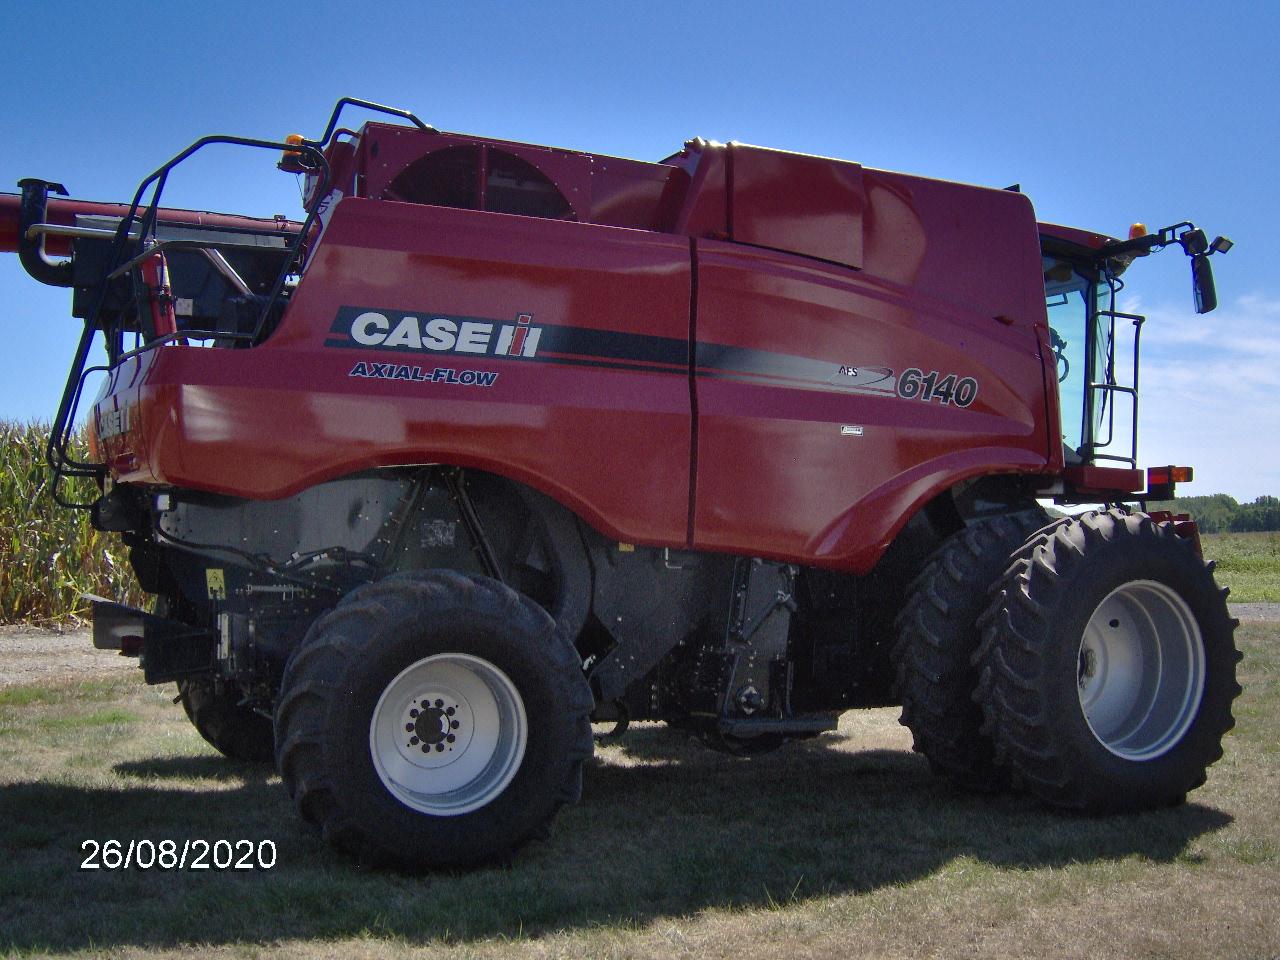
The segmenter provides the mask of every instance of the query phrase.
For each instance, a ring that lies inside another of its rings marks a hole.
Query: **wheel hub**
[[[465,751],[474,732],[474,713],[464,697],[456,691],[434,688],[424,688],[409,701],[403,719],[404,743],[400,753],[415,766],[435,767],[451,762],[460,751]]]
[[[1197,715],[1205,683],[1205,653],[1199,624],[1185,601],[1170,587],[1154,581],[1131,581],[1112,591],[1097,607],[1086,625],[1079,652],[1078,696],[1087,724],[1098,741],[1110,752],[1130,761],[1149,761],[1176,747]]]
[[[441,654],[413,663],[388,684],[374,710],[370,725],[370,750],[376,772],[389,791],[408,807],[432,815],[459,815],[494,800],[515,775],[523,756],[527,735],[527,721],[521,696],[507,676],[492,663],[466,654]]]
[[[457,712],[457,705],[444,706],[444,700],[437,699],[433,704],[423,707],[415,707],[409,711],[410,718],[415,718],[412,723],[406,725],[406,730],[414,735],[410,740],[410,745],[415,745],[420,741],[424,753],[434,746],[439,751],[446,749],[443,745],[456,743],[456,735],[450,731],[459,729],[460,722],[453,718]]]

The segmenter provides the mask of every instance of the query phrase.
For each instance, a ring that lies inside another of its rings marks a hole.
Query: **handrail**
[[[235,247],[230,241],[154,240],[160,199],[172,169],[206,146],[217,144],[252,147],[308,156],[310,169],[322,171],[306,217],[293,240],[252,333],[184,330],[156,337],[132,351],[123,351],[119,330],[114,343],[108,343],[108,358],[112,365],[173,341],[210,339],[254,343],[262,338],[273,310],[317,220],[320,200],[328,194],[332,170],[322,150],[334,136],[340,115],[345,106],[354,106],[406,119],[424,132],[438,132],[411,112],[352,97],[339,98],[320,139],[290,143],[221,135],[206,136],[196,141],[143,179],[114,232],[89,228],[64,228],[42,223],[33,224],[31,235],[111,238],[112,244],[101,281],[95,286],[83,329],[44,454],[54,473],[53,496],[63,506],[87,506],[67,503],[59,496],[58,487],[64,476],[102,477],[107,466],[77,461],[69,452],[72,426],[88,374],[102,367],[85,368],[112,281],[133,270],[135,292],[138,285],[136,270],[148,257],[172,246],[205,249],[211,257],[218,247]],[[143,197],[151,187],[149,203],[143,209]]]
[[[116,230],[104,228],[95,228],[47,223],[34,223],[27,229],[26,236],[33,239],[40,236],[54,236],[70,238],[94,238],[109,239],[115,236]],[[131,231],[131,236],[137,236],[137,231]]]
[[[1101,443],[1095,435],[1087,445],[1087,460],[1105,460],[1124,463],[1137,470],[1140,341],[1142,329],[1146,316],[1111,310],[1097,310],[1095,316],[1109,318],[1112,348],[1109,352],[1110,362],[1107,374],[1109,379],[1101,382],[1089,381],[1086,386],[1088,397],[1088,416],[1093,424],[1093,397],[1099,393],[1111,395],[1124,394],[1131,396],[1130,454],[1126,456],[1097,452],[1111,445],[1115,438],[1115,401],[1109,403],[1106,440]],[[1114,363],[1116,320],[1130,320],[1134,328],[1132,370],[1132,382],[1129,386],[1114,382]]]
[[[344,106],[349,105],[359,107],[409,120],[422,131],[430,133],[438,133],[436,128],[423,122],[415,114],[400,108],[395,108],[356,98],[343,97],[336,104],[323,134],[319,140],[303,139],[301,144],[315,148],[323,148],[334,134],[340,114]]]
[[[331,173],[328,161],[316,146],[223,135],[211,135],[199,139],[158,168],[140,183],[126,213],[117,225],[103,277],[94,290],[92,303],[86,315],[85,325],[51,430],[45,453],[46,459],[54,473],[52,489],[55,500],[64,505],[58,489],[63,476],[100,477],[107,471],[105,465],[80,461],[70,455],[71,432],[87,373],[85,366],[112,280],[122,272],[116,269],[125,257],[135,269],[140,260],[138,255],[128,256],[131,250],[154,252],[162,244],[211,247],[223,245],[221,241],[166,241],[147,243],[154,235],[160,199],[169,174],[176,166],[207,146],[219,144],[307,154],[322,173],[315,197],[327,195]],[[273,308],[317,218],[319,203],[313,203],[292,242],[252,334],[245,339],[255,343],[262,335]],[[155,348],[173,338],[161,337],[132,352],[130,356]],[[139,208],[149,185],[151,189],[150,202],[139,218]],[[118,363],[123,357],[108,345],[109,358]],[[224,335],[228,339],[241,339],[243,335]]]

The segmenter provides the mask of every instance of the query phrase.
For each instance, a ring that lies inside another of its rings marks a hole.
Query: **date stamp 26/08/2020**
[[[270,870],[276,866],[277,850],[273,840],[223,839],[210,840],[197,838],[184,840],[162,839],[103,840],[89,839],[82,841],[80,848],[85,855],[79,866],[81,870],[229,870]]]

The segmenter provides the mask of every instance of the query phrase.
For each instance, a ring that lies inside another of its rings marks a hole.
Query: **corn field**
[[[142,597],[118,535],[100,533],[91,526],[87,511],[70,511],[56,504],[50,493],[51,473],[44,459],[48,424],[0,421],[0,566],[0,623],[53,624],[76,621],[87,613],[88,604],[80,594],[91,593],[128,603],[140,603]],[[98,494],[91,480],[77,479],[64,482],[63,497],[85,503]],[[88,457],[82,436],[72,450],[79,460]]]

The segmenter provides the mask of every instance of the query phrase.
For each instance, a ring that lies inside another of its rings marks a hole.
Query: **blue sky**
[[[1141,453],[1144,463],[1192,463],[1198,480],[1183,493],[1280,494],[1280,406],[1275,399],[1280,350],[1276,160],[1280,153],[1280,73],[1275,60],[1280,4],[756,3],[332,3],[35,3],[11,0],[0,12],[7,49],[0,70],[0,111],[9,129],[0,150],[0,191],[27,175],[62,181],[76,197],[126,200],[142,177],[197,137],[212,132],[278,138],[293,130],[316,136],[336,98],[351,95],[406,107],[442,128],[657,160],[694,135],[843,157],[872,166],[997,186],[1020,182],[1042,218],[1122,235],[1134,219],[1155,227],[1190,219],[1237,242],[1230,255],[1213,258],[1222,306],[1206,318],[1192,313],[1187,260],[1175,250],[1139,263],[1128,273],[1128,305],[1145,311]],[[13,256],[0,256],[0,317],[10,346],[0,354],[0,418],[47,418],[55,408],[77,333],[66,292],[30,281]],[[255,214],[298,213],[297,184],[262,158],[226,152],[184,169],[166,192],[166,203]]]

